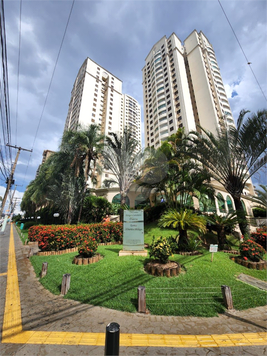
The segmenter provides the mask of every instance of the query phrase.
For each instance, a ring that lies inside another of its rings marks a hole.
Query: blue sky
[[[213,45],[233,114],[236,120],[241,109],[245,108],[253,112],[266,107],[266,100],[261,91],[267,96],[267,24],[267,4],[265,0],[234,0],[220,1],[251,65],[249,66],[228,22],[217,0],[201,1],[145,1],[107,1],[76,0],[73,9],[48,97],[47,93],[72,3],[68,0],[22,1],[21,24],[20,20],[20,1],[10,0],[4,2],[5,10],[6,32],[9,78],[9,89],[12,144],[33,150],[32,154],[21,152],[15,174],[15,180],[18,185],[16,196],[21,197],[30,181],[34,179],[36,171],[42,159],[43,149],[57,150],[62,136],[73,84],[79,69],[86,57],[91,58],[123,81],[123,92],[133,96],[142,105],[143,98],[142,89],[142,69],[145,63],[145,58],[154,44],[165,35],[170,36],[174,31],[182,42],[194,29],[204,33]],[[264,173],[255,176],[253,184],[266,183],[266,177]],[[19,30],[21,26],[21,37],[19,77],[18,81]],[[4,195],[5,183],[0,176],[0,195]],[[250,66],[253,70],[262,89],[260,89],[251,71]],[[14,160],[17,150],[12,150]]]

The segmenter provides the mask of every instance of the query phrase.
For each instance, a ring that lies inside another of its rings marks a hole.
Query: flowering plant
[[[266,227],[261,227],[263,228],[257,228],[256,232],[252,232],[251,234],[251,238],[257,243],[260,244],[266,251],[266,235],[267,237]]]
[[[94,256],[96,253],[98,246],[96,239],[92,237],[88,237],[81,245],[78,250],[79,254],[85,258]]]
[[[255,262],[262,260],[265,253],[265,251],[262,246],[261,246],[251,239],[249,239],[240,244],[240,254],[243,259]]]
[[[152,243],[150,247],[150,257],[157,259],[162,263],[167,263],[169,256],[171,256],[173,252],[169,241],[168,239],[161,236],[155,242],[155,238],[153,235]]]

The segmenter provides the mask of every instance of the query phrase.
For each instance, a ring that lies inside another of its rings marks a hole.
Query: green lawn
[[[151,222],[153,223],[146,224],[144,228],[144,242],[148,244],[151,244],[153,236],[156,238],[161,237],[159,236],[167,237],[172,235],[174,238],[177,234],[177,230],[176,230],[169,228],[161,228],[157,226],[157,222]]]
[[[71,274],[71,280],[70,289],[65,298],[77,300],[81,302],[129,312],[137,312],[137,287],[141,285],[146,287],[147,307],[153,315],[185,315],[212,317],[224,311],[221,289],[221,285],[227,285],[231,287],[233,298],[234,307],[239,310],[266,305],[266,292],[260,290],[239,281],[236,278],[241,272],[264,280],[266,279],[266,271],[248,269],[230,260],[229,255],[219,252],[214,254],[213,262],[211,262],[211,254],[206,251],[203,255],[193,256],[186,256],[174,255],[171,259],[181,263],[184,267],[183,273],[176,277],[169,278],[165,277],[155,277],[148,274],[144,271],[144,265],[146,258],[138,256],[129,256],[119,257],[118,253],[122,246],[114,245],[110,246],[99,246],[98,250],[105,258],[92,265],[78,266],[71,263],[75,253],[57,256],[32,256],[31,261],[37,276],[40,274],[43,262],[48,262],[48,275],[39,281],[54,294],[60,294],[60,288],[63,274],[67,273]]]

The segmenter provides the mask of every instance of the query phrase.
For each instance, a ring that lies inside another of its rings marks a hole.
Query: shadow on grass
[[[109,248],[104,249],[112,252],[116,254],[119,254],[119,251],[123,248],[112,248],[114,249],[110,248]]]

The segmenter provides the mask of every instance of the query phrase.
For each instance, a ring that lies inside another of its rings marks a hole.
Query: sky
[[[27,186],[35,177],[36,171],[42,160],[43,150],[58,150],[63,132],[73,85],[78,72],[85,59],[89,57],[120,79],[123,83],[122,91],[137,99],[143,109],[142,73],[146,57],[154,44],[164,36],[169,37],[174,31],[182,43],[193,30],[202,31],[213,46],[234,118],[237,119],[241,109],[247,109],[253,112],[267,107],[267,2],[263,0],[221,0],[222,9],[218,0],[200,1],[166,0],[162,1],[154,0],[95,1],[87,0],[73,2],[68,0],[38,0],[24,1],[10,0],[4,2],[8,68],[11,138],[10,144],[34,151],[21,151],[14,176],[17,185],[15,197],[21,198]],[[253,184],[266,184],[266,171],[253,177]],[[0,196],[4,195],[6,185],[3,176],[0,176]],[[17,150],[12,148],[12,157],[14,162]],[[68,19],[69,23],[62,43],[63,37]],[[251,64],[247,64],[246,57]]]

